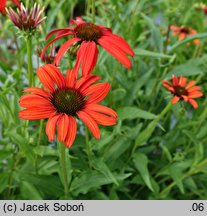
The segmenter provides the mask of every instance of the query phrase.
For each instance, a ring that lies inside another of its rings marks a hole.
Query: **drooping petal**
[[[98,55],[98,49],[96,43],[93,41],[89,41],[91,42],[85,42],[87,43],[86,46],[85,52],[84,54],[84,58],[82,64],[82,72],[83,76],[87,76],[92,71],[96,64]]]
[[[46,133],[48,137],[49,142],[50,141],[54,140],[55,136],[55,130],[58,119],[60,118],[62,114],[56,114],[58,115],[51,116],[48,120],[46,126]]]
[[[97,123],[105,126],[109,126],[113,125],[117,123],[117,120],[115,118],[111,117],[108,116],[97,112],[86,109],[83,110],[92,117]]]
[[[36,107],[40,107],[38,108],[43,107],[43,108],[46,107],[53,107],[53,106],[50,101],[50,100],[47,99],[41,96],[37,95],[32,95],[26,94],[28,95],[23,95],[20,99],[19,103],[20,105],[21,106],[25,108]]]
[[[82,75],[85,76],[86,76],[92,71],[96,64],[98,55],[98,51],[96,43],[92,41],[83,41],[77,53],[77,60],[75,65],[74,68],[75,72],[76,70],[77,72],[82,64]]]
[[[130,56],[134,56],[134,52],[126,41],[121,37],[115,34],[111,33],[110,33],[107,31],[106,30],[104,35],[106,35],[101,37],[104,37],[104,40],[109,42],[110,43],[114,44],[114,45],[119,47],[121,49],[126,53],[130,55]]]
[[[74,33],[69,32],[67,33],[61,34],[56,37],[54,38],[56,39],[54,39],[47,44],[42,51],[40,58],[42,59],[44,55],[44,54],[48,47],[56,41],[63,37],[73,34]]]
[[[86,101],[86,104],[94,103],[98,103],[104,99],[108,93],[110,89],[110,85],[111,84],[107,83],[102,87],[104,88],[101,88],[97,91],[95,92],[91,95],[89,97]]]
[[[76,120],[74,117],[70,116],[68,116],[69,120],[69,123],[67,135],[65,141],[65,146],[69,147],[67,148],[71,147],[74,142],[76,135],[77,131],[77,127]]]
[[[19,9],[21,4],[19,0],[12,0],[13,3],[16,4]],[[1,0],[2,1],[2,0]],[[3,1],[4,1],[4,0]]]
[[[172,100],[171,103],[172,101],[172,105],[173,104],[177,103],[180,99],[181,98],[175,95]]]
[[[19,117],[26,120],[38,120],[48,118],[56,113],[56,110],[51,108],[50,109],[48,108],[35,108],[37,107],[23,110],[22,109],[19,113]]]
[[[93,118],[85,112],[84,111],[80,111],[78,112],[77,113],[78,117],[83,121],[90,130],[95,138],[98,139],[100,139],[100,131],[97,124]]]
[[[58,120],[58,140],[63,142],[63,140],[64,142],[67,135],[69,126],[69,119],[68,115],[64,113],[65,114],[62,114],[60,118]]]
[[[190,99],[188,100],[191,105],[192,105],[194,109],[197,109],[198,107],[198,105],[196,101],[192,99]]]
[[[51,94],[48,92],[40,88],[34,87],[28,87],[30,88],[26,88],[24,91],[24,92],[28,92],[33,93],[37,95],[39,95],[43,97],[49,97],[47,98],[51,97]]]
[[[85,107],[85,109],[98,112],[111,116],[115,118],[117,118],[117,113],[112,109],[108,107],[98,104],[87,104]]]
[[[98,39],[98,43],[107,51],[113,56],[122,64],[127,68],[131,68],[132,65],[131,62],[127,56],[123,51],[123,50],[113,44],[109,43],[108,41],[104,40],[104,36]]]
[[[56,65],[60,65],[59,64],[63,56],[67,51],[70,47],[70,46],[76,42],[80,41],[80,39],[78,38],[73,38],[69,40],[65,42],[65,43],[61,45],[60,49],[59,49],[57,54],[54,60],[54,62]]]
[[[72,28],[59,28],[61,29],[56,29],[52,31],[48,34],[47,33],[46,40],[47,40],[52,36],[55,34],[59,33],[63,33],[61,34],[65,33],[64,34],[69,32],[74,29]]]

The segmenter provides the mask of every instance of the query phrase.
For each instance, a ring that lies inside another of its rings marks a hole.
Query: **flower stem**
[[[92,23],[95,23],[95,0],[92,0]]]
[[[91,161],[92,156],[92,152],[90,143],[89,138],[88,129],[85,125],[85,132],[86,134],[85,135],[86,149],[87,154],[88,158],[89,166],[91,169],[92,165],[92,161],[91,163],[92,159]]]
[[[43,119],[41,119],[40,122],[39,130],[39,134],[37,144],[37,148],[36,146],[37,150],[38,150],[41,140],[43,129]],[[37,163],[38,155],[37,153],[35,159],[34,163],[36,174],[38,170],[37,167]]]
[[[68,177],[67,173],[68,174],[66,159],[67,149],[64,144],[65,143],[59,142],[59,148],[60,152],[59,156],[60,158],[60,174],[62,178],[63,182],[64,190],[65,199],[67,199],[69,191],[68,190]]]
[[[32,62],[32,38],[29,34],[27,37],[27,55],[28,71],[28,75],[29,85],[30,87],[34,85],[33,69]]]

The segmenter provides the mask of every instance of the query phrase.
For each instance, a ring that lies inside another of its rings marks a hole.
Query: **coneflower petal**
[[[186,89],[190,89],[191,87],[195,85],[195,81],[193,80],[191,81],[186,85]]]
[[[47,107],[53,107],[53,106],[49,100],[41,96],[37,95],[32,95],[26,94],[28,95],[25,95],[21,97],[19,102],[20,106],[25,107],[23,108],[39,107],[39,108],[44,107],[42,108]],[[32,104],[31,102],[32,100]]]
[[[37,107],[23,110],[22,109],[19,113],[19,117],[26,120],[38,120],[46,118],[48,118],[56,113],[56,110],[52,108],[35,108]]]
[[[56,125],[58,121],[58,119],[63,115],[61,114],[57,114],[52,116],[48,119],[46,126],[46,133],[48,137],[49,142],[50,141],[54,140],[55,136],[55,133]]]
[[[58,87],[58,88],[62,88],[66,86],[66,84],[65,79],[63,75],[58,68],[51,64],[47,64],[41,67],[47,72],[48,76],[50,76],[53,81]]]
[[[86,102],[86,104],[94,103],[98,103],[104,99],[108,93],[110,89],[110,84],[108,83],[106,83],[104,87],[100,89],[98,90],[100,91],[95,92],[91,95],[89,97]]]
[[[117,118],[117,113],[112,109],[102,105],[98,104],[87,104],[85,107],[85,109],[98,112],[111,116],[115,118]]]
[[[101,79],[99,76],[89,76],[85,77],[82,77],[77,81],[75,85],[75,89],[79,89],[81,91],[85,90],[86,88],[95,82]]]
[[[127,56],[122,49],[121,49],[117,46],[116,46],[105,40],[104,39],[103,37],[102,37],[98,39],[98,43],[107,51],[113,56],[122,64],[127,68],[131,68],[131,62]]]
[[[26,88],[24,91],[24,92],[28,92],[33,93],[37,95],[39,95],[43,97],[51,97],[51,94],[43,89],[35,87],[28,87],[30,88]]]
[[[69,125],[69,119],[68,114],[67,116],[64,112],[64,114],[62,114],[60,118],[58,120],[58,140],[63,142],[63,140],[64,142],[68,131]]]
[[[73,74],[73,70],[69,69],[68,70],[66,74],[66,84],[68,88],[73,88],[74,87],[76,78],[74,72]]]
[[[119,36],[115,34],[110,33],[107,31],[108,32],[104,34],[106,35],[101,37],[106,41],[109,41],[107,42],[114,44],[112,45],[117,46],[121,49],[126,53],[130,55],[130,56],[134,56],[134,52],[129,45],[124,39]]]
[[[192,99],[190,99],[188,100],[191,105],[192,105],[194,109],[197,109],[198,107],[198,105],[196,101]]]
[[[98,139],[100,139],[100,131],[97,124],[93,118],[85,112],[84,111],[80,111],[78,112],[77,113],[78,117],[83,121],[90,130],[95,138]]]
[[[55,87],[52,79],[47,73],[44,69],[45,68],[41,67],[37,69],[37,75],[40,81],[44,87],[46,89],[50,91],[50,92],[54,92],[55,91]]]
[[[58,52],[54,60],[54,63],[57,65],[59,65],[60,61],[61,60],[63,56],[67,51],[70,47],[70,46],[76,42],[80,41],[80,39],[78,38],[73,38],[67,41],[63,44],[62,45],[58,51]]]
[[[190,92],[188,95],[189,98],[198,98],[203,96],[203,94],[202,93],[198,91],[193,91],[195,92]]]
[[[114,125],[118,122],[117,121],[116,119],[105,115],[94,111],[89,110],[85,108],[84,111],[92,117],[97,123],[98,124],[104,125],[105,126],[109,126]]]
[[[174,96],[171,102],[173,103],[171,104],[173,104],[177,103],[180,99],[180,97],[176,96]]]
[[[76,136],[77,130],[77,126],[75,118],[71,116],[69,116],[69,124],[67,134],[65,141],[65,146],[69,147],[67,148],[71,147],[71,146],[74,142]]]

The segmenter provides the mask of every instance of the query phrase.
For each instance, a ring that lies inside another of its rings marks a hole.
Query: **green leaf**
[[[150,174],[148,168],[148,159],[146,155],[142,153],[136,153],[133,157],[133,161],[136,168],[139,172],[144,181],[148,188],[152,191],[154,191],[153,187],[152,186]]]
[[[22,178],[26,181],[32,184],[38,188],[39,190],[40,191],[49,196],[50,196],[50,199],[59,197],[63,192],[63,188],[59,178],[58,176],[50,175],[35,175],[27,173],[22,172]]]
[[[207,38],[207,33],[200,33],[198,34],[194,34],[196,35],[189,36],[182,40],[177,42],[169,49],[168,53],[170,53],[174,51],[176,49],[182,45],[192,41],[195,39],[198,39]]]
[[[113,180],[105,177],[103,174],[97,171],[87,171],[83,172],[77,177],[73,179],[70,189],[71,193],[72,193],[76,196],[77,196],[81,193],[85,194],[90,191],[97,189],[102,186],[105,185],[113,183]],[[127,173],[129,174],[125,174],[115,175],[115,178],[119,181],[121,181],[129,177],[131,174]]]
[[[102,173],[102,175],[103,173],[105,177],[111,180],[117,185],[118,185],[118,183],[115,177],[108,167],[103,161],[102,159],[93,158],[92,163],[92,167],[93,165],[94,169]]]
[[[55,7],[50,10],[49,11],[46,21],[46,32],[49,32],[51,28],[51,26],[52,26],[54,22],[57,17],[57,15],[60,10],[60,9],[66,0],[61,0],[63,1],[59,1],[59,2]]]
[[[156,58],[161,59],[159,58],[174,59],[175,57],[175,55],[168,55],[161,53],[154,52],[146,50],[140,48],[136,48],[135,51],[135,55],[140,56],[142,56]]]
[[[203,70],[198,66],[197,66],[190,64],[183,64],[178,66],[177,66],[169,72],[165,78],[166,79],[172,79],[172,76],[173,74],[177,76],[181,75],[181,74],[186,77],[194,75],[201,74],[203,73]]]
[[[120,108],[117,111],[118,115],[120,120],[131,119],[141,118],[144,119],[155,119],[157,116],[151,113],[138,108],[134,106],[126,107],[128,106]]]
[[[35,187],[34,185],[26,181],[22,181],[21,184],[20,188],[23,199],[42,200],[42,198],[39,192]]]
[[[0,176],[0,193],[1,193],[6,189],[8,185],[9,175],[8,173],[1,173]]]
[[[57,149],[55,149],[49,146],[45,146],[41,145],[36,147],[35,147],[33,151],[38,155],[42,157],[45,156],[58,156]]]
[[[142,13],[141,12],[141,17],[145,19],[148,25],[152,35],[153,43],[154,41],[154,46],[156,46],[157,50],[157,51],[162,52],[163,50],[163,40],[159,30],[158,29],[154,24],[152,19],[144,14]]]

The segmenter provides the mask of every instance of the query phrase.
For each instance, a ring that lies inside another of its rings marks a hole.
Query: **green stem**
[[[32,38],[29,34],[27,37],[27,53],[28,73],[29,86],[32,87],[34,84],[33,70],[32,61]]]
[[[89,138],[88,128],[85,126],[85,131],[86,135],[85,136],[86,150],[88,158],[89,166],[91,169],[92,165],[92,159],[91,161],[92,156],[92,152],[90,143]]]
[[[67,199],[69,191],[68,188],[69,187],[68,184],[68,178],[67,171],[68,173],[66,162],[66,158],[67,150],[64,144],[65,143],[59,142],[59,146],[60,154],[59,153],[60,159],[60,172],[61,172],[60,174],[62,177],[64,189],[65,199]]]
[[[95,23],[95,0],[92,0],[92,23]]]
[[[37,143],[37,147],[36,147],[37,149],[37,151],[40,145],[42,135],[43,129],[43,121],[44,123],[43,119],[41,120],[40,121],[39,134]],[[36,174],[38,170],[37,167],[37,163],[38,155],[37,153],[35,159],[34,164],[36,172]]]

